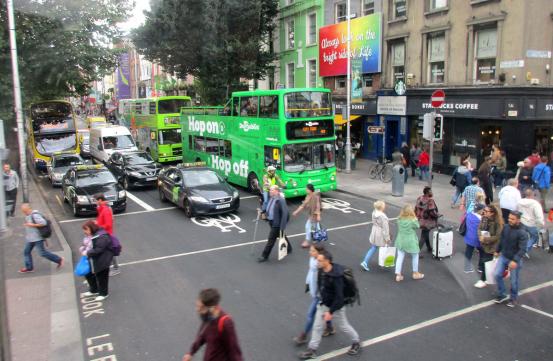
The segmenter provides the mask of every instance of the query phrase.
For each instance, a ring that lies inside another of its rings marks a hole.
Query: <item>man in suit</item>
[[[258,262],[266,262],[278,237],[284,232],[289,219],[289,211],[285,200],[281,195],[278,185],[272,185],[269,191],[270,199],[267,206],[267,219],[270,225],[270,230],[267,243],[262,253],[261,257],[258,258]],[[288,253],[292,253],[292,246],[286,237],[286,239],[288,246]]]

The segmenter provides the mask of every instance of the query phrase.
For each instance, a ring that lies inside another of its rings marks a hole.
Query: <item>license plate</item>
[[[157,177],[149,177],[145,179],[148,181],[152,181],[157,180]]]
[[[218,209],[222,209],[231,207],[230,206],[230,202],[229,204],[224,204],[218,205],[214,208]]]

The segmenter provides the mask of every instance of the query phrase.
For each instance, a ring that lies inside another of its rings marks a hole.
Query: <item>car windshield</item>
[[[77,175],[77,180],[76,187],[85,187],[93,185],[103,185],[112,184],[116,183],[116,179],[113,176],[109,171],[89,171],[85,172],[79,172]]]
[[[311,118],[332,115],[332,109],[330,97],[330,93],[324,92],[306,91],[304,92],[299,92],[289,93],[284,96],[285,102],[285,113],[287,118]]]
[[[35,136],[35,140],[36,148],[39,153],[43,155],[51,155],[56,152],[71,150],[73,150],[76,148],[76,144],[77,138],[75,134],[68,134],[70,135],[63,134],[63,135]]]
[[[54,166],[55,168],[62,167],[67,167],[76,165],[81,164],[83,164],[81,158],[77,157],[61,157],[63,158],[59,158],[55,159]]]
[[[218,184],[223,183],[223,181],[215,172],[208,170],[189,170],[183,172],[184,183],[186,187],[194,187],[203,185],[207,185]]]
[[[284,170],[288,172],[302,172],[306,170],[311,170],[332,167],[335,165],[335,154],[333,142],[319,142],[317,143],[289,144],[284,146]]]
[[[103,137],[104,149],[125,149],[129,148],[134,147],[134,143],[130,135],[115,135],[113,136],[109,136]]]
[[[133,165],[148,164],[153,163],[153,159],[151,157],[148,153],[142,152],[144,153],[137,153],[129,154],[124,156],[125,160],[128,165]]]
[[[158,103],[158,114],[173,114],[177,113],[180,114],[180,108],[185,107],[191,107],[191,101],[186,99],[169,99],[167,100],[160,100]]]
[[[157,142],[161,145],[166,144],[181,144],[182,142],[181,134],[181,130],[179,127],[178,129],[174,129],[162,130],[159,131],[159,142]]]

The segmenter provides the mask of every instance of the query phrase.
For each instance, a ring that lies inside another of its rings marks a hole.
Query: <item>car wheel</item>
[[[123,179],[123,188],[126,190],[128,190],[130,186],[128,181],[128,177],[125,176]]]
[[[258,178],[256,174],[252,172],[252,173],[249,174],[247,184],[248,188],[247,188],[250,193],[256,193],[260,192],[261,188],[260,187]]]
[[[79,216],[79,212],[78,212],[76,203],[74,200],[72,203],[72,211],[74,216]]]
[[[185,198],[183,205],[184,212],[185,214],[188,218],[192,218],[194,214],[193,213],[192,208],[189,201],[186,199]]]
[[[162,189],[163,188],[158,188],[158,190],[160,201],[164,203],[167,202],[167,199]]]

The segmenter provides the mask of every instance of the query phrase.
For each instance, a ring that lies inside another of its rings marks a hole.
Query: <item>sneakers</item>
[[[21,268],[18,272],[21,273],[32,273],[35,271],[32,269]]]
[[[509,302],[505,305],[508,307],[512,308],[516,307],[517,303],[518,304],[516,300],[509,299]]]
[[[298,336],[294,337],[293,340],[296,345],[296,346],[300,346],[306,343],[307,343],[307,338],[305,334],[303,333]]]
[[[120,274],[121,272],[118,268],[114,268],[109,271],[109,275],[110,277]]]
[[[464,269],[464,273],[472,273],[474,272],[474,268],[470,267],[472,268],[466,268]]]
[[[494,299],[494,302],[497,304],[501,304],[510,299],[509,298],[508,296],[502,296],[500,295],[498,296]]]
[[[259,257],[257,260],[258,264],[259,263],[267,262],[268,260],[268,259],[263,257]]]
[[[481,280],[480,280],[474,284],[474,287],[479,288],[483,288],[487,286],[486,282],[485,282]]]
[[[525,258],[530,259],[530,257],[528,253],[526,252],[524,255]]]
[[[298,356],[301,360],[314,359],[317,357],[315,350],[313,350],[308,348],[307,350],[302,352],[298,354]]]
[[[370,270],[367,263],[363,261],[364,262],[361,262],[360,266],[366,271],[370,271]]]
[[[95,301],[102,301],[106,299],[106,297],[107,299],[109,295],[101,296],[101,295],[97,297],[96,296]]]
[[[351,347],[347,352],[348,355],[357,355],[360,351],[360,344],[358,343],[353,343]]]
[[[61,257],[60,261],[57,266],[56,268],[58,269],[62,267],[64,264],[64,259],[65,258]]]
[[[331,327],[326,327],[324,331],[323,332],[322,336],[325,337],[329,337],[327,336],[334,335],[336,333],[335,329],[332,325]]]
[[[82,297],[89,297],[98,295],[98,292],[92,292],[89,291],[84,293],[83,292]]]

